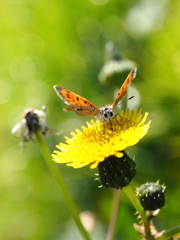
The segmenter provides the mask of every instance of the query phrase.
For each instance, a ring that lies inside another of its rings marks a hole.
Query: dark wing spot
[[[79,100],[79,97],[77,96],[76,95],[76,100],[80,101]]]
[[[85,105],[87,102],[85,99],[84,101]]]
[[[70,98],[69,92],[67,90],[66,94],[67,98]]]

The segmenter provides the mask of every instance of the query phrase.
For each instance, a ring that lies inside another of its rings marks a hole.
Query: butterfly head
[[[99,110],[99,115],[97,117],[100,121],[105,122],[112,118],[113,118],[114,114],[113,112],[113,108],[110,104],[110,106],[101,107]]]

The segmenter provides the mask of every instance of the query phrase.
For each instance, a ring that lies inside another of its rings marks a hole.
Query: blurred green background
[[[146,182],[159,180],[167,186],[166,193],[166,205],[162,210],[155,221],[159,230],[171,228],[180,223],[180,110],[180,33],[179,29],[180,15],[180,1],[156,0],[140,0],[136,1],[112,0],[80,0],[76,1],[44,0],[0,0],[0,107],[1,114],[0,129],[1,133],[0,142],[1,147],[0,166],[0,238],[4,240],[19,240],[24,239],[53,240],[82,239],[77,230],[73,220],[61,195],[42,157],[37,144],[32,142],[26,143],[26,151],[22,153],[19,145],[20,140],[11,136],[11,129],[21,120],[24,110],[30,107],[41,109],[42,104],[47,106],[47,122],[52,131],[64,130],[61,136],[46,136],[45,140],[51,152],[55,149],[55,145],[64,139],[64,134],[69,136],[69,132],[84,125],[88,117],[81,118],[70,112],[63,112],[62,108],[66,105],[57,96],[53,89],[54,84],[63,86],[87,98],[99,107],[113,102],[114,85],[104,85],[97,79],[104,63],[104,50],[107,42],[113,42],[122,55],[136,63],[138,68],[137,76],[132,85],[135,92],[135,98],[128,103],[134,107],[138,107],[138,99],[141,99],[139,106],[145,111],[149,111],[149,119],[153,120],[149,133],[135,146],[128,149],[129,154],[134,157],[137,164],[137,174],[132,184],[134,187]],[[94,181],[96,170],[91,170],[87,167],[77,170],[69,168],[62,164],[58,166],[80,212],[84,214],[88,212],[91,220],[95,221],[92,233],[93,239],[104,240],[106,233],[110,214],[113,193],[112,189],[98,188],[99,183]],[[133,228],[133,223],[138,221],[134,215],[135,211],[126,197],[122,194],[116,230],[116,239],[125,240],[137,239],[138,235]],[[121,86],[121,81],[116,86]]]

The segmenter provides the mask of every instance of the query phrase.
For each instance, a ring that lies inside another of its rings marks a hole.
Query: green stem
[[[144,224],[145,232],[147,236],[151,236],[150,230],[150,226],[145,213],[136,196],[130,185],[127,186],[122,189],[125,193],[134,206],[141,218]]]
[[[118,190],[114,189],[114,194],[113,199],[112,210],[110,222],[107,233],[106,240],[112,240],[114,236],[115,228],[117,217],[119,205],[120,194],[120,190]]]
[[[162,236],[161,236],[155,239],[158,240],[164,240],[169,239],[178,234],[180,234],[180,225],[177,226],[171,229],[163,231]]]
[[[55,163],[55,162],[52,161],[50,152],[45,143],[40,133],[38,132],[35,133],[35,134],[40,148],[43,156],[59,188],[59,189],[62,193],[64,198],[77,226],[81,234],[85,240],[91,240],[90,236],[88,234],[82,224],[80,220],[78,212],[74,203],[66,186],[64,182],[61,174]]]

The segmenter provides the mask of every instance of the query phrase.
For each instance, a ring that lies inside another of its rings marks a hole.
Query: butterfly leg
[[[116,116],[119,114],[117,114],[112,118],[116,120],[120,127],[122,124],[119,124],[121,123],[117,120]],[[123,117],[119,115],[120,119],[121,118]]]
[[[110,126],[110,131],[111,129],[113,133],[113,127],[111,119],[109,117],[109,121],[111,128]]]

